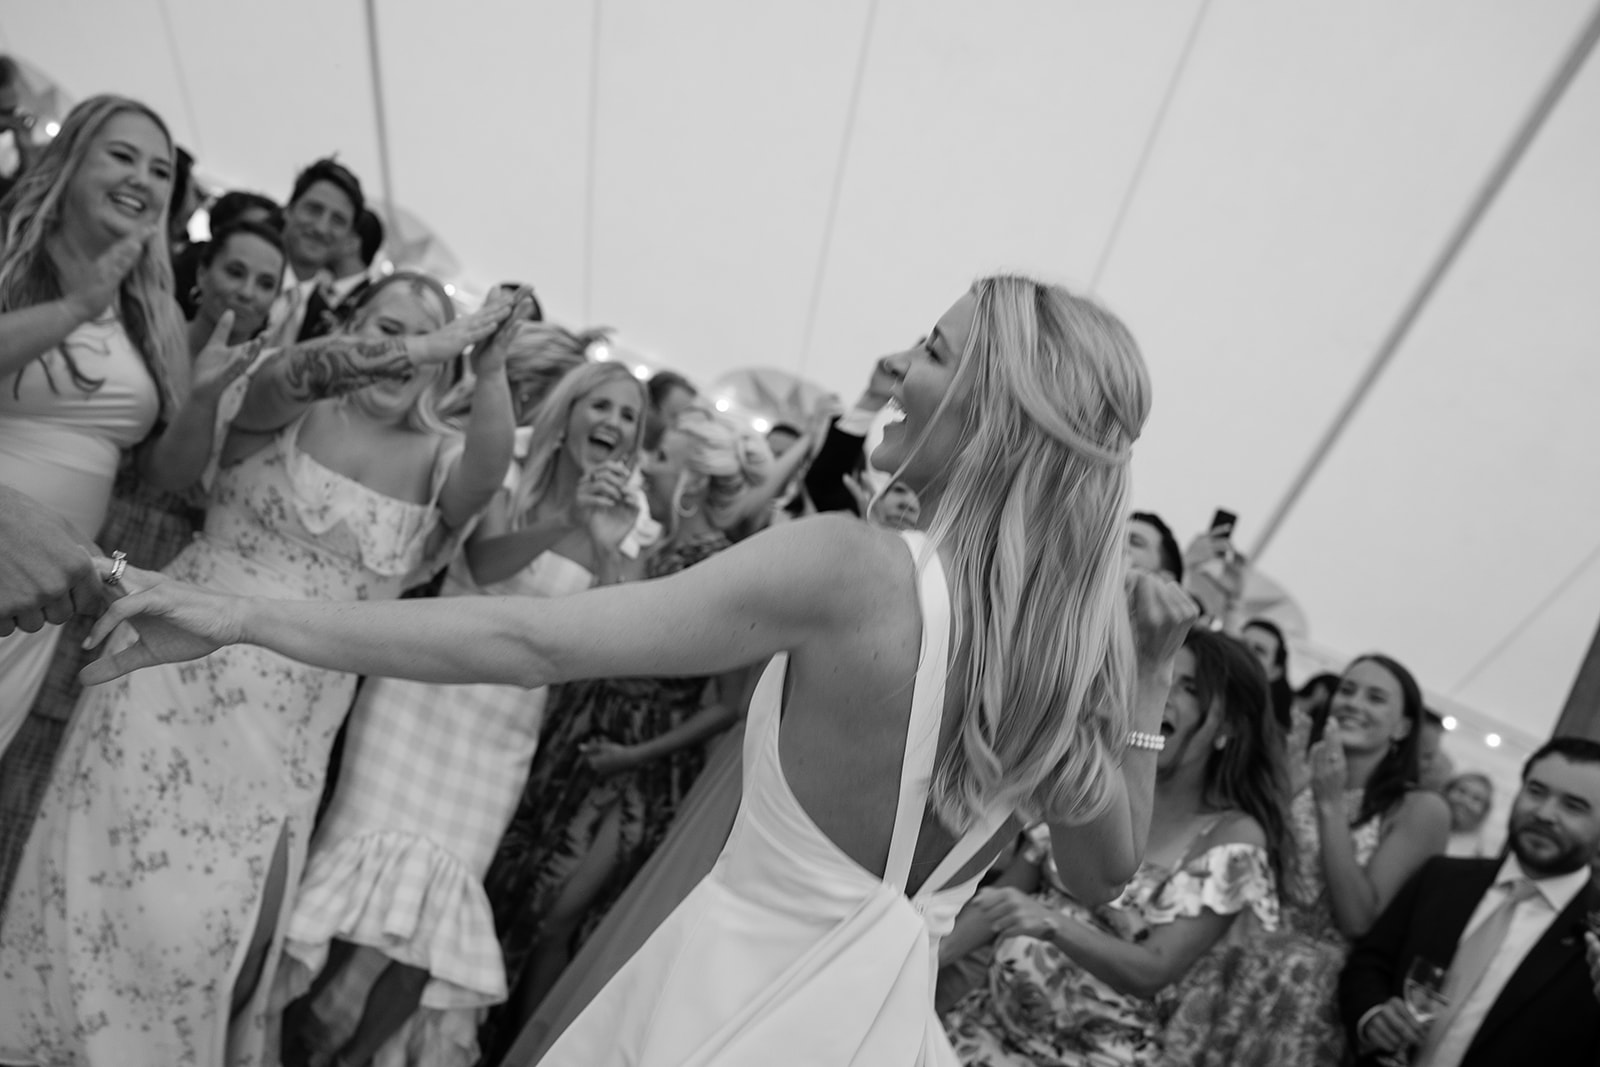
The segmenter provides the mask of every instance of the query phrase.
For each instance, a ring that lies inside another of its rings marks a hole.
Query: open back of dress
[[[1010,812],[993,812],[962,836],[914,896],[904,892],[928,796],[941,723],[950,633],[949,597],[941,565],[921,534],[903,534],[916,561],[923,631],[888,861],[882,879],[863,868],[822,833],[796,800],[784,777],[779,756],[780,717],[788,657],[773,659],[750,703],[744,751],[744,797],[732,833],[716,866],[552,1047],[543,1064],[574,1067],[607,1064],[647,1067],[783,1063],[889,1065],[956,1062],[932,1009],[938,944],[973,891],[978,876],[954,886],[943,885],[991,839]]]

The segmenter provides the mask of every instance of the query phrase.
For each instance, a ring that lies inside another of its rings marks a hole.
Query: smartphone
[[[1226,509],[1218,508],[1214,513],[1209,528],[1209,533],[1215,537],[1230,538],[1238,520],[1236,514]]]

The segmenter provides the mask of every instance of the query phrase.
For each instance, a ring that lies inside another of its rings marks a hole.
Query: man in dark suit
[[[1565,736],[1550,741],[1528,760],[1509,821],[1509,853],[1504,860],[1434,858],[1405,886],[1349,957],[1339,988],[1341,1012],[1362,1064],[1382,1063],[1381,1056],[1420,1050],[1410,1062],[1419,1067],[1497,1067],[1527,1063],[1541,1067],[1591,1067],[1600,1062],[1600,1004],[1590,968],[1596,952],[1585,918],[1600,907],[1589,865],[1600,855],[1600,742]],[[1407,971],[1418,957],[1449,969],[1444,988],[1446,1003],[1429,1026],[1418,1023],[1402,999]]]

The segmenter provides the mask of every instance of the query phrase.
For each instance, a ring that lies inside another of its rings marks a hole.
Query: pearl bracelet
[[[1130,731],[1126,743],[1128,747],[1148,750],[1158,753],[1164,749],[1167,739],[1159,733],[1149,733],[1137,731]]]

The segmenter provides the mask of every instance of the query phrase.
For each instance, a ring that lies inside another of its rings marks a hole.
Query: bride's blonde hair
[[[932,792],[937,813],[949,827],[965,830],[980,814],[1000,805],[1032,818],[1079,824],[1106,811],[1128,731],[1136,668],[1125,588],[1124,525],[1129,509],[1129,453],[1148,412],[1151,385],[1131,334],[1118,319],[1091,301],[1023,277],[996,276],[975,283],[976,310],[964,353],[935,421],[961,393],[971,392],[960,449],[939,477],[944,486],[929,540],[949,547],[954,649],[966,653],[966,692],[958,738],[936,768]]]

